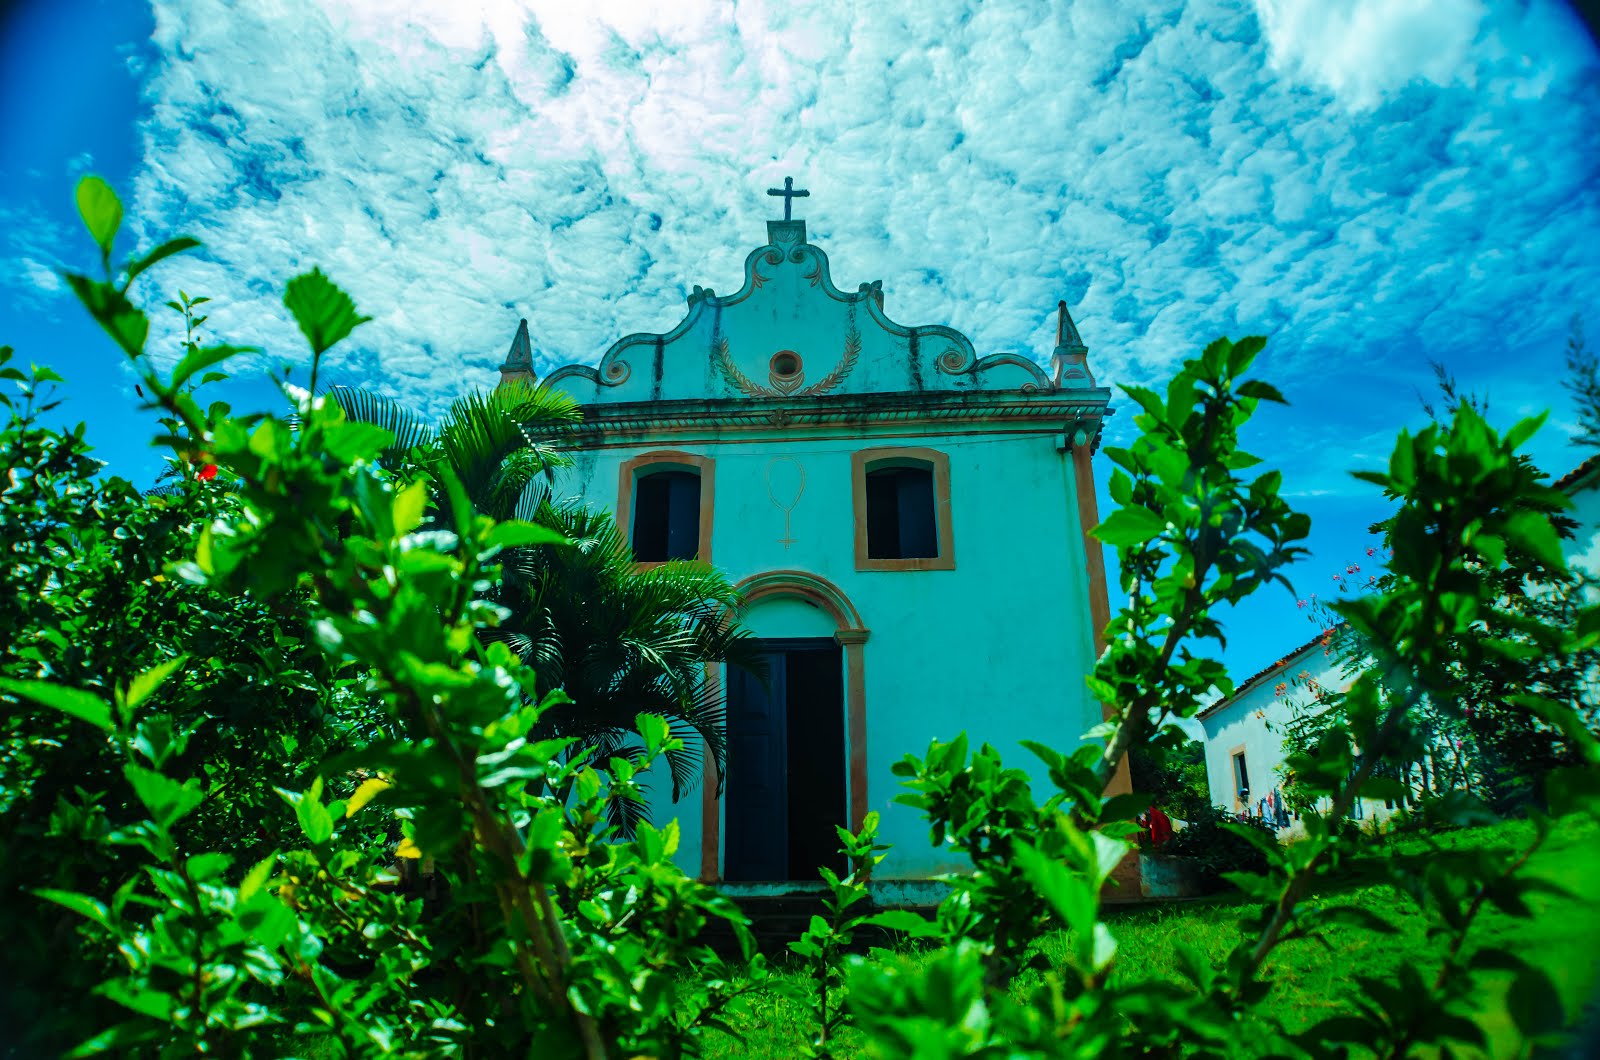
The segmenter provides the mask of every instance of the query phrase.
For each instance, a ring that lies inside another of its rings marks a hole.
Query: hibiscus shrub
[[[690,1057],[765,978],[737,908],[674,866],[677,827],[643,825],[626,841],[611,823],[616,802],[644,798],[641,776],[683,745],[659,716],[640,714],[633,749],[601,761],[540,724],[562,701],[492,632],[505,613],[489,597],[505,549],[567,544],[556,528],[476,514],[448,466],[402,482],[381,466],[392,436],[311,391],[285,387],[291,417],[202,409],[193,389],[244,347],[190,343],[169,372],[147,354],[148,318],[127,296],[130,280],[193,241],[177,240],[111,268],[122,206],[92,177],[79,187],[80,211],[100,250],[101,275],[68,275],[73,290],[127,356],[182,472],[173,494],[148,498],[96,474],[80,431],[43,431],[39,395],[52,373],[0,369],[23,390],[4,439],[15,459],[0,503],[11,638],[0,688],[7,705],[2,769],[9,959],[39,979],[18,1018],[33,1054],[632,1057]],[[1384,589],[1339,607],[1374,656],[1295,777],[1331,809],[1303,813],[1304,840],[1281,848],[1250,826],[1217,825],[1259,853],[1259,870],[1230,874],[1247,898],[1236,946],[1220,963],[1181,946],[1182,984],[1119,963],[1115,933],[1100,915],[1101,890],[1125,856],[1143,799],[1102,793],[1131,748],[1180,739],[1176,726],[1229,678],[1202,647],[1221,640],[1221,608],[1283,578],[1310,526],[1280,495],[1281,477],[1239,446],[1239,431],[1276,390],[1247,374],[1264,341],[1213,342],[1159,394],[1132,386],[1138,440],[1110,451],[1114,510],[1094,533],[1116,549],[1126,600],[1088,684],[1111,718],[1071,754],[1033,743],[1038,789],[993,748],[941,741],[896,766],[933,837],[971,861],[931,920],[902,913],[875,923],[935,940],[931,954],[845,956],[876,847],[870,832],[845,838],[853,867],[799,947],[816,981],[814,1055],[830,1055],[848,1022],[869,1057],[1415,1054],[1479,1049],[1507,1016],[1531,1043],[1559,1033],[1548,974],[1511,951],[1475,945],[1470,928],[1486,906],[1527,917],[1527,895],[1555,885],[1520,871],[1549,830],[1541,813],[1525,850],[1466,857],[1384,855],[1400,895],[1427,913],[1436,954],[1390,983],[1363,980],[1333,1015],[1305,1031],[1285,1029],[1264,967],[1278,945],[1337,926],[1393,931],[1371,911],[1306,899],[1350,855],[1353,838],[1338,826],[1355,800],[1393,792],[1381,766],[1414,753],[1421,718],[1481,664],[1573,653],[1600,639],[1600,614],[1590,608],[1564,628],[1503,614],[1495,576],[1516,555],[1559,566],[1547,484],[1518,454],[1537,421],[1497,434],[1473,409],[1398,440],[1387,470],[1362,474],[1394,500],[1394,552]],[[1545,782],[1551,812],[1600,812],[1600,746],[1571,704],[1530,689],[1514,703],[1561,732],[1578,758]],[[313,365],[364,320],[345,293],[318,271],[291,280],[285,301],[309,343]],[[450,896],[437,910],[396,886],[395,859],[427,866]],[[730,967],[697,941],[709,922],[726,921],[744,954]],[[1425,808],[1440,821],[1484,820],[1483,803],[1458,792]],[[1044,962],[1033,945],[1051,923],[1070,933],[1064,962]]]

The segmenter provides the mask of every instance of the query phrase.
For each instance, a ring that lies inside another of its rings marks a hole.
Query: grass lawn
[[[1475,923],[1467,945],[1504,947],[1541,960],[1555,983],[1570,1024],[1595,1000],[1600,954],[1600,831],[1589,819],[1564,819],[1526,869],[1569,889],[1576,897],[1565,899],[1537,895],[1529,901],[1536,911],[1534,920],[1513,919],[1488,906]],[[1425,921],[1411,901],[1377,879],[1370,867],[1354,869],[1337,887],[1340,902],[1368,907],[1398,927],[1400,934],[1387,936],[1350,929],[1330,931],[1327,947],[1313,940],[1295,940],[1277,948],[1265,969],[1275,988],[1268,1003],[1292,1032],[1341,1010],[1357,975],[1385,977],[1403,962],[1430,969],[1437,967],[1436,948],[1425,940]],[[1221,959],[1238,938],[1239,906],[1236,899],[1142,908],[1108,914],[1119,945],[1117,975],[1136,980],[1155,978],[1183,982],[1174,962],[1174,946],[1180,939]],[[790,1057],[811,1033],[806,1010],[777,991],[754,997],[732,1021],[745,1041],[711,1031],[710,1057]],[[1514,821],[1487,828],[1458,831],[1430,839],[1395,840],[1396,849],[1421,852],[1431,844],[1451,848],[1470,846],[1523,850],[1534,834],[1528,822]],[[1509,1019],[1493,1023],[1492,1057],[1528,1055]],[[1065,953],[1066,937],[1059,933],[1040,941],[1045,954]],[[1505,981],[1485,983],[1488,990],[1503,993]],[[781,976],[800,983],[800,973],[785,970]],[[853,1055],[847,1036],[840,1053]]]

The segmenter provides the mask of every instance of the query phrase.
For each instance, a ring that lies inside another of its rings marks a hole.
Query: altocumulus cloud
[[[435,410],[465,387],[489,383],[520,315],[529,318],[542,366],[596,359],[617,336],[675,324],[691,284],[731,288],[773,205],[760,192],[789,172],[814,194],[800,203],[842,286],[883,278],[891,316],[906,323],[953,323],[982,349],[1049,353],[1054,301],[1069,300],[1103,379],[1145,382],[1214,333],[1272,332],[1279,366],[1358,373],[1437,350],[1490,363],[1504,354],[1508,327],[1558,340],[1564,321],[1600,283],[1600,198],[1596,56],[1575,20],[1547,3],[1486,8],[1472,0],[1260,0],[1259,9],[1207,2],[804,4],[777,2],[504,6],[196,1],[159,4],[134,211],[202,237],[208,251],[171,269],[163,282],[213,295],[218,333],[262,340],[275,355],[299,350],[277,294],[291,272],[320,263],[372,316],[337,370]]]

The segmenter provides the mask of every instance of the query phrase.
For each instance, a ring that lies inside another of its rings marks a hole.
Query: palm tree
[[[330,388],[325,395],[341,407],[349,419],[374,424],[390,432],[395,438],[379,457],[379,464],[406,479],[423,473],[435,478],[440,468],[448,468],[460,482],[475,510],[498,521],[529,516],[546,496],[554,471],[570,463],[563,450],[570,445],[579,413],[575,401],[544,386],[511,383],[488,392],[472,391],[453,402],[438,426],[429,425],[419,414],[388,398],[365,389],[342,386]],[[449,497],[440,494],[437,521],[449,526]]]
[[[763,673],[758,640],[728,617],[741,599],[733,585],[709,563],[675,559],[636,571],[632,549],[610,515],[581,507],[544,503],[533,520],[556,530],[573,542],[572,547],[534,546],[522,549],[505,566],[508,582],[523,583],[511,619],[487,635],[506,641],[537,673],[541,688],[562,688],[573,701],[546,716],[554,733],[574,737],[600,761],[633,754],[635,716],[648,712],[664,717],[684,748],[667,752],[673,802],[693,787],[702,772],[702,745],[709,750],[720,781],[725,760],[725,698],[706,668],[717,661]],[[641,808],[621,803],[613,810],[624,817]],[[618,820],[630,832],[635,820]]]
[[[483,639],[505,641],[536,673],[540,691],[563,690],[571,700],[544,715],[542,735],[576,737],[572,753],[588,753],[599,763],[636,754],[636,716],[643,712],[662,716],[685,747],[667,753],[673,802],[692,789],[702,771],[702,745],[710,752],[720,783],[725,763],[725,699],[706,667],[723,662],[763,672],[754,636],[728,618],[741,598],[728,580],[706,563],[676,560],[637,571],[629,543],[609,514],[551,500],[553,472],[564,466],[578,412],[572,400],[542,387],[513,384],[457,399],[437,428],[388,398],[361,389],[337,386],[326,393],[353,419],[382,426],[396,437],[379,462],[403,478],[437,475],[445,467],[461,482],[475,511],[497,519],[522,518],[557,530],[573,543],[569,546],[526,546],[505,551],[501,579],[491,595],[508,613],[498,628],[482,631]],[[630,835],[646,808],[625,798],[612,802],[613,821]],[[449,498],[436,490],[437,523],[450,526]]]

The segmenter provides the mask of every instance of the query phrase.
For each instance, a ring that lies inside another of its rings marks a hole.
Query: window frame
[[[711,458],[676,450],[654,450],[623,461],[619,471],[619,491],[616,509],[616,521],[631,550],[634,542],[633,513],[638,480],[655,470],[676,470],[694,472],[700,480],[697,547],[695,560],[710,563],[714,509],[714,481],[715,461]],[[671,560],[646,561],[635,560],[635,570],[651,569]]]
[[[852,456],[852,480],[855,566],[858,571],[926,571],[955,569],[949,458],[946,453],[926,447],[881,447],[856,451]],[[886,466],[920,465],[926,465],[932,473],[935,527],[938,555],[933,557],[899,558],[874,558],[869,555],[868,530],[867,475],[869,471]]]
[[[1249,804],[1240,798],[1239,792],[1242,788],[1248,795],[1251,791],[1248,774],[1247,745],[1241,744],[1229,749],[1228,757],[1231,785],[1231,796],[1235,812],[1243,812]]]

